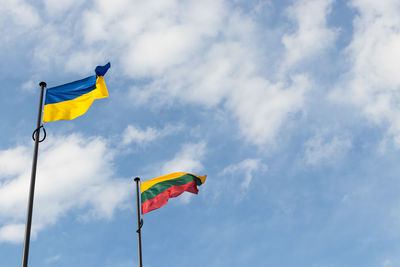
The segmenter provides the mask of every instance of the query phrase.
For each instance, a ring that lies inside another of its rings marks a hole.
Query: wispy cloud
[[[268,166],[262,162],[260,158],[248,158],[238,163],[229,165],[222,170],[213,180],[214,186],[210,189],[215,198],[219,194],[215,194],[215,192],[225,191],[226,192],[233,192],[235,193],[231,196],[235,201],[239,201],[243,199],[250,189],[253,180],[255,175],[259,175],[264,173],[268,170]]]
[[[400,6],[399,2],[394,0],[382,1],[367,1],[355,0],[350,2],[352,7],[356,8],[359,13],[354,20],[354,32],[352,41],[345,51],[350,64],[349,71],[342,76],[342,81],[338,84],[333,96],[336,101],[353,105],[358,108],[367,119],[378,125],[387,125],[388,132],[392,137],[396,145],[400,147],[400,115],[398,89],[400,85],[400,77],[398,74],[398,62],[400,62],[400,35],[399,31],[400,19],[397,14],[400,12]]]
[[[331,164],[337,161],[345,152],[351,148],[352,144],[351,139],[347,137],[343,136],[336,136],[328,137],[321,134],[318,134],[308,140],[305,145],[306,147],[305,155],[304,155],[306,163],[313,165],[318,165],[322,163],[326,163]]]
[[[203,165],[201,162],[207,150],[205,141],[198,143],[189,143],[182,146],[181,150],[177,152],[173,158],[163,163],[160,169],[161,170],[160,174],[165,174],[173,172],[177,172],[181,171],[186,172],[190,172],[196,174],[204,169]]]
[[[21,90],[24,92],[30,92],[30,93],[34,91],[37,87],[37,85],[33,80],[29,80],[27,81],[21,85]]]
[[[49,265],[59,261],[61,258],[61,254],[58,254],[47,258],[44,260],[45,264]]]
[[[139,145],[143,145],[150,142],[155,140],[175,133],[175,134],[182,130],[183,127],[180,125],[168,125],[161,129],[155,128],[147,126],[145,130],[143,130],[136,126],[132,125],[128,125],[124,131],[122,135],[122,140],[121,145],[126,146],[132,143],[135,143]]]
[[[286,48],[285,62],[283,67],[287,68],[294,64],[295,64],[304,59],[309,59],[319,54],[328,48],[333,47],[335,39],[337,35],[337,30],[329,28],[327,25],[327,16],[330,12],[332,4],[335,0],[302,0],[300,1],[295,1],[295,3],[287,9],[288,17],[296,23],[297,27],[296,31],[292,33],[283,35],[282,42]]]

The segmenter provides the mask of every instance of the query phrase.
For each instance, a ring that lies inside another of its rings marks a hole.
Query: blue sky
[[[137,266],[135,187],[132,177],[138,176],[145,180],[176,171],[209,175],[198,196],[185,194],[169,201],[168,206],[144,215],[143,238],[143,260],[145,266],[293,266],[316,267],[358,266],[391,267],[400,266],[400,167],[398,163],[400,144],[400,65],[400,2],[396,0],[328,0],[270,1],[216,0],[192,1],[163,0],[137,1],[120,0],[114,1],[52,0],[34,1],[2,1],[0,8],[1,35],[0,44],[0,121],[2,125],[0,148],[0,267],[19,266],[21,258],[33,146],[31,134],[35,127],[40,81],[45,81],[51,87],[93,75],[95,66],[111,62],[112,66],[105,78],[111,97],[96,101],[86,114],[74,120],[46,123],[47,138],[40,146],[29,266],[77,266],[116,267]]]

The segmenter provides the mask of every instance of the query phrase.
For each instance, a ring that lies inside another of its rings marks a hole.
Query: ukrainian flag
[[[96,74],[87,78],[47,89],[43,114],[43,122],[47,122],[61,120],[71,120],[84,114],[92,104],[94,100],[108,97],[108,91],[103,77],[110,67],[110,62],[103,66],[97,66],[95,70]]]

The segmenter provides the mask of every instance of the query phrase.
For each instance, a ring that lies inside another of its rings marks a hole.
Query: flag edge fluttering
[[[43,123],[47,122],[63,120],[72,120],[86,113],[95,99],[99,99],[108,97],[108,91],[103,77],[111,66],[109,61],[105,66],[97,66],[95,70],[96,74],[83,79],[57,86],[53,87],[47,89],[43,113]],[[68,90],[75,90],[74,94],[69,94]],[[55,90],[62,91],[60,92],[55,92]]]
[[[167,204],[169,199],[176,197],[180,195],[184,192],[188,192],[196,194],[199,192],[197,186],[200,186],[205,183],[207,175],[201,176],[195,175],[190,173],[182,172],[176,172],[170,174],[164,175],[141,183],[141,214],[143,215],[149,212],[162,207]]]

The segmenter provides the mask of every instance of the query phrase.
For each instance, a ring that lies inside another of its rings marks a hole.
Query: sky
[[[0,267],[21,265],[28,193],[34,143],[31,138],[36,122],[41,80],[45,81],[49,88],[93,75],[95,66],[111,62],[111,67],[105,76],[110,98],[96,100],[88,112],[74,120],[44,123],[48,138],[40,144],[35,196],[29,266],[120,267],[137,266],[136,201],[134,177],[138,176],[144,181],[168,173],[179,171],[208,176],[198,195],[185,193],[161,208],[144,215],[142,232],[143,264],[148,267],[165,266],[222,267],[226,266],[329,267],[400,267],[400,107],[400,0],[350,0],[147,0],[91,0],[0,0],[0,124]]]

